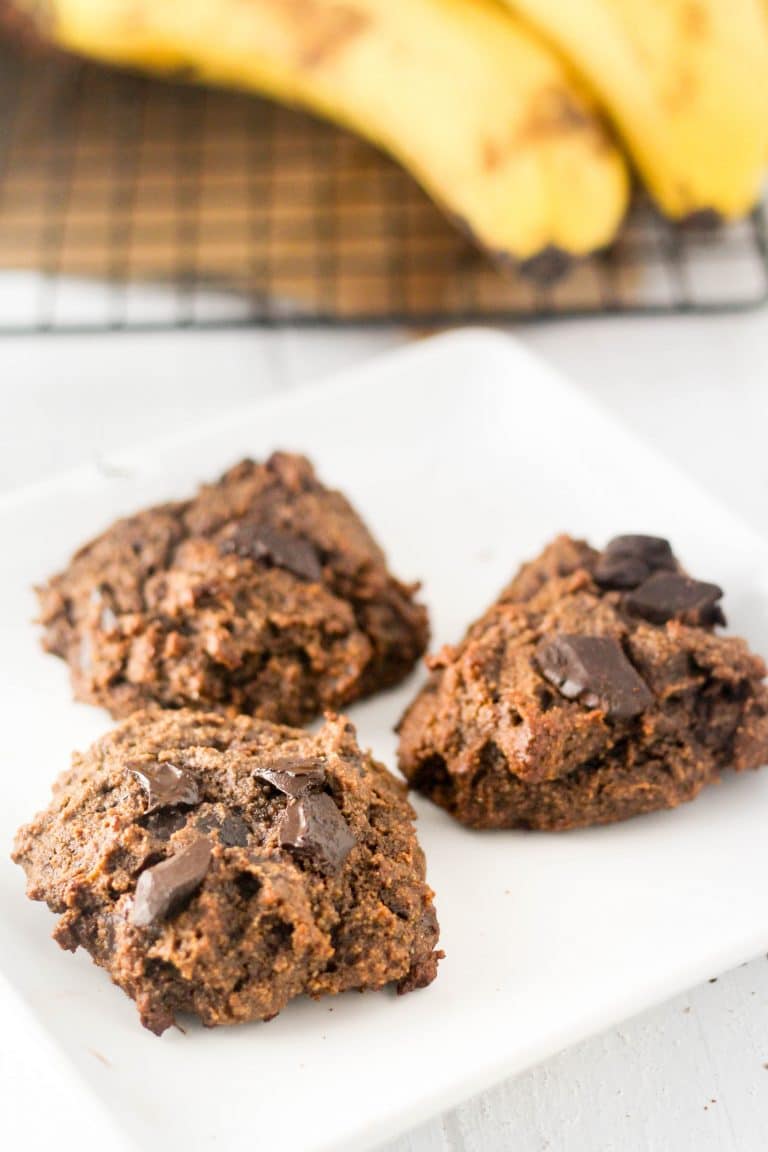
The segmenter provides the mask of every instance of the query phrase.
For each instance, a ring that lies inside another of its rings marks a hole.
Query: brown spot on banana
[[[490,172],[498,169],[503,161],[504,153],[503,147],[493,140],[487,139],[482,144],[481,148],[482,156],[482,165],[485,170]]]
[[[481,160],[483,168],[488,171],[494,171],[502,166],[507,155],[513,155],[522,147],[535,147],[543,141],[574,135],[590,137],[596,152],[613,146],[606,129],[593,113],[588,111],[572,98],[570,93],[558,87],[550,87],[541,90],[532,104],[523,122],[504,140],[486,138],[481,144]]]
[[[662,100],[670,115],[674,117],[683,112],[687,106],[693,105],[697,97],[698,81],[697,76],[687,67],[681,66],[679,71],[670,81],[661,93]]]
[[[564,89],[556,87],[549,87],[540,91],[530,117],[531,128],[537,128],[543,134],[558,133],[562,131],[582,130],[591,127],[594,122],[594,117],[575,101],[570,93]]]
[[[371,16],[353,4],[341,3],[330,5],[313,0],[270,0],[272,5],[287,24],[291,25],[296,36],[298,62],[302,68],[313,69],[325,64],[370,26]]]
[[[525,119],[515,135],[515,146],[536,144],[543,140],[573,135],[590,136],[600,148],[611,145],[607,131],[591,110],[585,108],[573,98],[567,90],[557,87],[551,87],[540,90]]]
[[[705,39],[710,34],[710,25],[709,14],[705,6],[698,0],[690,0],[682,8],[680,14],[681,31],[684,37],[697,40]]]

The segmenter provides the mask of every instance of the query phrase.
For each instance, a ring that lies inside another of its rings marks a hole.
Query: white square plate
[[[53,922],[46,908],[23,900],[23,874],[4,859],[0,867],[0,907],[5,931],[0,966],[41,1026],[72,1061],[114,1119],[116,1138],[144,1149],[280,1148],[282,1152],[351,1149],[358,1151],[593,1032],[755,954],[767,947],[768,773],[730,778],[687,807],[613,827],[560,835],[468,832],[423,800],[416,802],[447,955],[435,985],[400,999],[386,993],[293,1004],[270,1025],[166,1033],[160,1040],[140,1028],[133,1006],[83,954],[66,955],[47,939]],[[0,538],[10,542],[0,573],[0,638],[5,669],[4,785],[0,834],[7,847],[16,826],[47,802],[50,784],[75,747],[83,746],[109,726],[105,714],[71,702],[64,665],[40,652],[33,630],[31,584],[65,562],[72,549],[116,516],[152,501],[181,496],[246,453],[260,457],[278,445],[310,453],[324,479],[349,493],[387,549],[395,571],[405,578],[422,577],[436,644],[457,638],[519,564],[560,530],[601,541],[624,530],[667,534],[694,574],[723,583],[731,627],[768,653],[768,547],[684,476],[509,339],[468,331],[425,342],[330,383],[245,409],[197,432],[123,454],[100,471],[88,466],[0,503]],[[393,725],[417,686],[419,673],[407,685],[351,710],[362,740],[390,765],[394,763]]]

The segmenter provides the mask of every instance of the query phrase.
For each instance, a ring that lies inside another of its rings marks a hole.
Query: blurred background
[[[0,53],[0,332],[246,325],[446,324],[601,314],[715,312],[756,307],[768,299],[768,236],[761,180],[768,152],[768,17],[759,0],[681,2],[570,5],[589,26],[591,9],[614,21],[589,33],[605,50],[592,56],[586,30],[572,46],[554,5],[528,0],[517,7],[478,0],[421,0],[416,4],[289,2],[128,4],[123,0],[79,4],[59,0],[49,5],[5,3]]]

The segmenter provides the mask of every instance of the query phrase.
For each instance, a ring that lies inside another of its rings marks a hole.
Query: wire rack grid
[[[450,225],[406,173],[364,142],[302,113],[243,95],[165,82],[57,56],[29,57],[2,45],[0,57],[0,333],[252,325],[439,324],[626,313],[718,312],[756,307],[768,300],[768,231],[765,204],[745,220],[728,226],[670,226],[639,199],[613,248],[575,266],[558,282],[546,285],[496,267]]]

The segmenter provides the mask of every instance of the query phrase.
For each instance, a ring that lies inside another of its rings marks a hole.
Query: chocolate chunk
[[[245,821],[239,816],[235,815],[228,815],[224,820],[219,831],[220,839],[224,845],[232,847],[244,847],[248,845],[249,828]]]
[[[644,534],[624,534],[610,539],[603,552],[613,555],[635,555],[643,558],[659,567],[672,567],[676,563],[669,541],[665,538]]]
[[[228,847],[247,847],[250,828],[245,820],[239,815],[235,813],[229,814],[221,818],[214,812],[209,811],[198,818],[195,826],[202,832],[207,833],[216,832],[221,843]]]
[[[718,602],[723,594],[722,589],[715,584],[698,581],[675,573],[656,572],[626,597],[624,602],[628,611],[655,624],[663,624],[672,619],[696,626],[726,625],[725,617]]]
[[[278,828],[278,838],[280,846],[289,848],[323,872],[335,872],[339,870],[355,843],[355,839],[341,813],[330,796],[325,793],[308,793],[288,804]]]
[[[321,785],[325,778],[325,770],[322,762],[317,758],[295,757],[286,756],[254,769],[255,776],[268,782],[286,795],[297,797],[311,787]]]
[[[578,701],[589,708],[600,708],[609,719],[622,720],[634,717],[651,704],[653,697],[648,687],[629,661],[619,643],[610,637],[561,635],[540,640],[534,656],[542,674],[566,699]]]
[[[646,579],[649,574],[649,568],[644,561],[629,557],[606,557],[599,560],[594,572],[595,581],[603,588],[620,589],[630,589],[635,587]]]
[[[199,887],[209,868],[211,857],[211,844],[207,838],[201,837],[168,859],[142,872],[137,883],[131,917],[134,926],[144,927],[178,909],[181,903]]]
[[[594,571],[594,577],[597,583],[604,587],[621,589],[634,588],[659,569],[674,570],[677,565],[669,543],[665,538],[641,535],[622,535],[611,540],[600,555]]]
[[[181,804],[191,806],[199,804],[199,792],[196,778],[187,769],[179,767],[169,762],[156,762],[133,767],[131,770],[147,793],[148,802],[145,810],[147,814],[162,808]]]
[[[234,553],[242,557],[258,560],[289,571],[300,578],[315,582],[322,581],[322,567],[317,553],[312,543],[300,537],[264,524],[251,521],[243,521],[232,536],[223,543],[221,549],[223,553]]]
[[[138,823],[152,835],[159,839],[167,841],[177,831],[184,827],[187,817],[185,813],[173,808],[152,811],[139,819]]]

